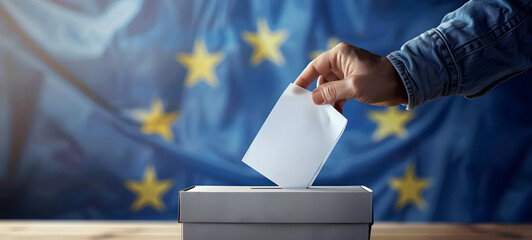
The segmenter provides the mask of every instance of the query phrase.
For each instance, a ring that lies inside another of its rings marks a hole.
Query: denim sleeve
[[[501,82],[529,69],[532,65],[532,0],[520,1],[473,0],[465,4],[457,10],[446,15],[439,26],[426,32],[404,44],[400,50],[390,53],[388,57],[401,77],[407,91],[408,99],[407,109],[411,109],[427,101],[440,97],[458,94],[471,98],[482,96]]]

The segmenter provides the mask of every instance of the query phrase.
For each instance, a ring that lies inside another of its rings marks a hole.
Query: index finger
[[[324,75],[330,72],[332,68],[332,66],[330,59],[332,55],[331,49],[321,54],[307,65],[307,66],[298,77],[294,83],[295,84],[301,87],[306,88],[317,78],[322,75]]]

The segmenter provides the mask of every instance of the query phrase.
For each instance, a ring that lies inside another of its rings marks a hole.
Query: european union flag
[[[460,7],[464,1],[398,1],[376,0],[352,1],[154,1],[129,0],[109,1],[75,1],[71,0],[39,1],[0,1],[0,218],[111,219],[177,219],[178,191],[191,185],[272,185],[269,181],[241,162],[242,157],[281,93],[316,55],[343,41],[383,55],[399,48],[406,41],[439,24],[445,14]],[[482,98],[471,100],[458,96],[434,100],[408,112],[402,107],[385,108],[349,101],[343,112],[350,123],[316,180],[315,185],[366,185],[374,190],[375,219],[397,221],[516,222],[532,220],[532,113],[530,109],[532,76],[530,70],[499,86]]]

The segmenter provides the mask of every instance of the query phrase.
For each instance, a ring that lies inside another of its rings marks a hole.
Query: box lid
[[[179,191],[179,222],[242,223],[373,223],[372,190],[363,186],[318,186],[307,189],[283,189],[276,187],[226,186],[195,186]]]

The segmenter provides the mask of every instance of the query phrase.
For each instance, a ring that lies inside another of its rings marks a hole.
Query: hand
[[[351,98],[361,102],[379,106],[394,106],[408,102],[406,90],[402,81],[390,61],[386,58],[372,53],[360,48],[344,43],[340,43],[334,48],[321,54],[309,64],[295,81],[296,85],[306,88],[318,77],[317,88],[313,91],[312,96],[313,102],[319,105],[332,103],[337,110],[342,113],[342,108],[347,100]]]

